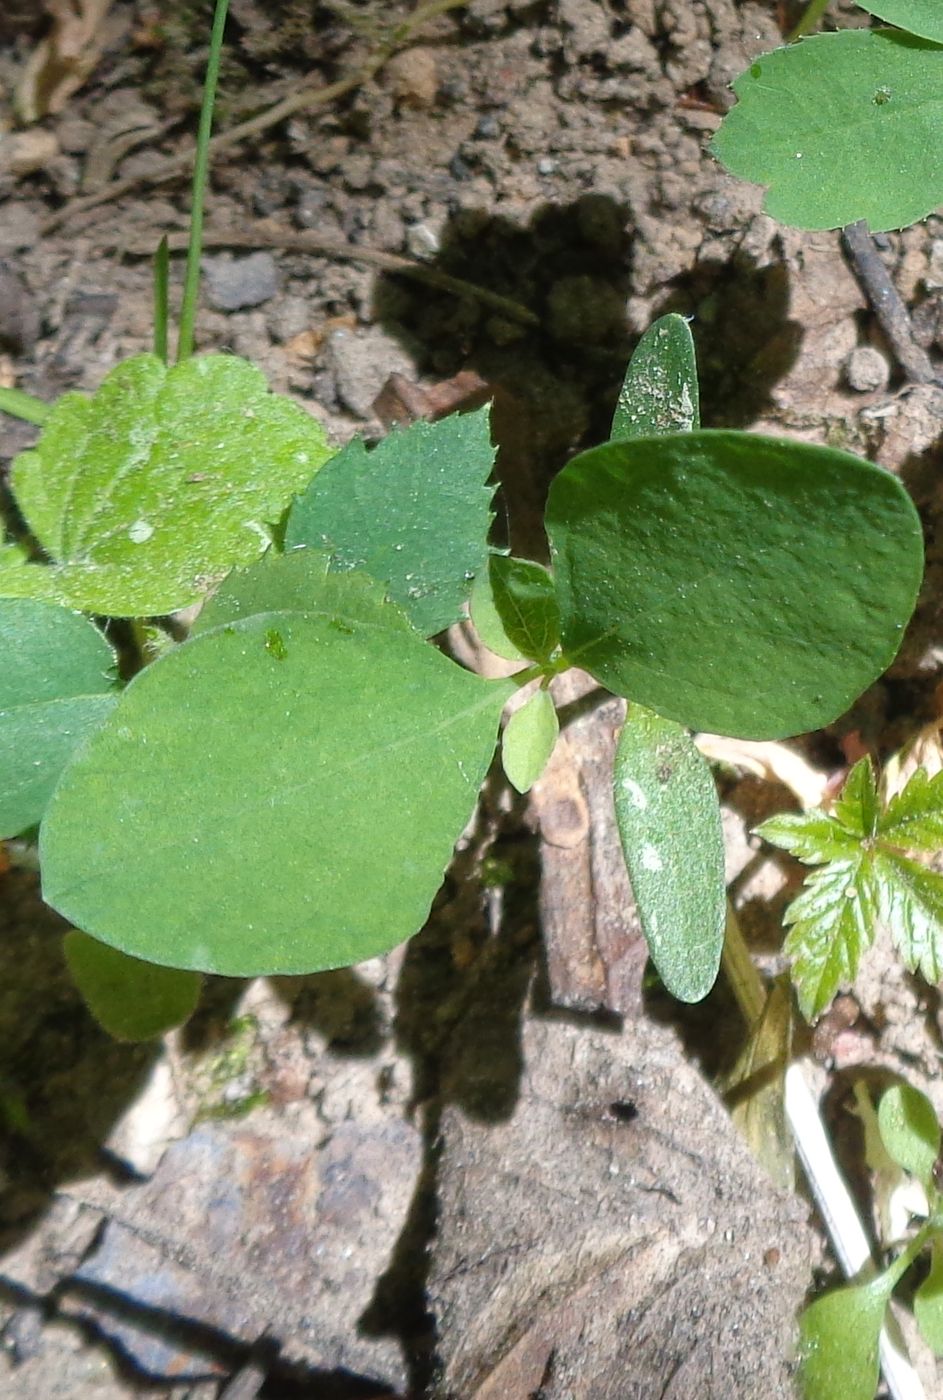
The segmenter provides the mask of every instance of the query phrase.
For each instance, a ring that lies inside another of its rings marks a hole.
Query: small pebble
[[[886,358],[879,350],[870,346],[858,346],[846,358],[844,369],[846,382],[850,388],[859,392],[872,392],[886,388],[889,381],[890,371]]]
[[[278,292],[279,282],[278,271],[272,254],[260,251],[242,257],[216,256],[203,258],[203,268],[206,280],[207,300],[216,310],[233,311],[261,305],[271,299]]]

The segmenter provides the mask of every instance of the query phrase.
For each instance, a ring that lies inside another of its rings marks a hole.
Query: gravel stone
[[[853,389],[860,392],[870,392],[886,389],[889,379],[889,366],[886,358],[879,350],[870,346],[858,346],[846,358],[844,369],[846,382]]]
[[[279,274],[271,253],[260,251],[239,257],[222,255],[203,258],[203,269],[206,279],[207,299],[216,310],[233,311],[262,305],[276,295],[279,288]]]

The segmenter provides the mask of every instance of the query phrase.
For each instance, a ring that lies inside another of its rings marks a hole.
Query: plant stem
[[[810,0],[806,10],[800,20],[787,37],[787,42],[793,42],[808,34],[818,26],[828,7],[829,0]]]
[[[169,277],[170,255],[168,238],[165,234],[160,241],[154,259],[154,279],[153,283],[154,301],[154,353],[166,364],[168,360],[169,290]]]
[[[728,900],[725,934],[722,956],[722,967],[748,1028],[751,1033],[761,1017],[766,1001],[767,993],[762,980],[754,964],[744,939],[733,905]]]
[[[178,364],[192,355],[200,275],[200,264],[205,194],[208,176],[210,139],[221,58],[222,42],[228,8],[230,0],[216,0],[195,156],[191,204],[190,235],[185,281],[181,310],[177,357]]]
[[[44,424],[52,410],[52,406],[29,394],[14,388],[0,388],[0,411],[20,419],[40,426]]]

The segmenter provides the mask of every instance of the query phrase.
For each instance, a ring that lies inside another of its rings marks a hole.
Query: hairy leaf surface
[[[618,827],[632,886],[651,957],[669,993],[689,1003],[702,999],[712,987],[719,967],[725,927],[724,853],[719,804],[711,772],[687,732],[678,725],[638,705],[631,705],[618,743],[614,769],[614,795]]]
[[[943,49],[925,39],[889,29],[865,29],[813,36],[758,58],[732,85],[739,101],[721,124],[711,150],[735,176],[769,187],[764,207],[773,218],[808,229],[829,229],[866,219],[872,231],[895,229],[917,222],[943,202]],[[939,6],[935,6],[934,36],[940,38]]]
[[[330,454],[321,426],[300,407],[270,392],[261,373],[246,361],[227,355],[196,356],[168,369],[155,355],[140,355],[114,368],[93,397],[69,393],[55,405],[36,448],[17,457],[11,479],[18,505],[53,564],[0,571],[0,587],[5,595],[53,596],[82,610],[117,616],[147,616],[172,611],[195,601],[234,565],[251,563],[269,546],[271,532],[294,494],[307,484]]]
[[[369,453],[357,438],[337,454],[296,502],[287,521],[286,548],[302,545],[329,552],[336,570],[362,569],[385,585],[391,598],[406,611],[416,629],[430,637],[459,619],[473,578],[486,564],[493,488],[485,484],[494,464],[495,450],[490,441],[488,408],[471,413],[448,417],[433,424],[418,422],[403,430],[395,430]]]
[[[693,430],[699,426],[699,397],[695,350],[688,322],[681,315],[669,314],[658,319],[643,335],[631,358],[620,393],[612,425],[611,440],[620,440]]]
[[[151,1039],[185,1022],[195,1010],[203,981],[198,973],[162,967],[131,957],[74,929],[66,934],[64,942],[65,957],[72,978],[93,1016],[109,1034],[119,1040],[140,1041]]]
[[[87,619],[56,605],[31,599],[0,599],[0,838],[11,837],[38,823],[59,777],[79,742],[101,725],[115,704],[114,654],[102,635]]]
[[[574,458],[551,485],[547,518],[566,656],[612,689],[692,728],[751,738],[777,738],[820,727],[836,718],[893,659],[914,604],[922,570],[922,540],[918,516],[906,492],[888,472],[842,452],[735,432],[702,431],[606,444]]]
[[[931,779],[924,768],[917,768],[903,790],[892,798],[879,822],[879,831],[882,838],[889,843],[908,850],[919,850],[931,853],[943,849],[943,771]]]
[[[412,632],[292,611],[255,615],[202,634],[151,665],[129,685],[115,714],[76,760],[58,788],[40,832],[45,898],[78,927],[134,956],[172,966],[244,976],[306,972],[351,964],[390,949],[421,927],[493,755],[499,714],[513,686],[486,682],[456,666]]]

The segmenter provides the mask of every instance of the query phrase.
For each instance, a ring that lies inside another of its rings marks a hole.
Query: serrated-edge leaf
[[[940,1151],[941,1131],[935,1109],[926,1096],[909,1084],[895,1084],[885,1091],[878,1106],[878,1121],[882,1140],[889,1155],[901,1167],[913,1175],[926,1186],[930,1184],[935,1163]]]
[[[914,1315],[922,1336],[935,1355],[943,1356],[943,1239],[939,1235],[931,1242],[931,1263],[928,1275],[916,1290],[914,1297]]]
[[[286,530],[286,548],[303,545],[328,551],[337,570],[361,569],[380,581],[424,636],[432,636],[460,619],[473,577],[486,565],[494,486],[486,485],[496,457],[489,430],[488,407],[470,413],[452,415],[434,423],[420,422],[392,432],[368,453],[360,439],[354,439],[326,465],[292,507]]]
[[[717,791],[709,768],[685,728],[638,705],[630,705],[617,747],[614,766],[613,793],[620,838],[650,955],[668,991],[681,1000],[694,1003],[707,995],[716,978],[722,952],[726,915],[723,836]]]
[[[41,591],[72,607],[113,616],[142,616],[165,613],[195,602],[233,566],[253,562],[269,545],[272,532],[294,493],[306,485],[331,452],[319,423],[294,402],[271,392],[260,370],[235,355],[196,356],[169,368],[151,354],[125,360],[110,372],[94,396],[68,393],[53,407],[36,447],[17,456],[10,476],[20,510],[53,563],[45,567],[5,572],[0,585],[11,596]]]
[[[72,979],[91,1013],[103,1028],[116,1039],[134,1042],[150,1040],[186,1022],[196,1008],[202,987],[202,977],[197,973],[158,966],[127,955],[77,930],[72,930],[65,935],[64,954]]]
[[[936,0],[858,0],[861,8],[890,24],[900,27],[912,34],[943,45],[943,15]]]
[[[559,733],[559,721],[555,705],[548,691],[540,688],[518,709],[509,718],[502,738],[502,762],[506,776],[519,793],[526,794],[540,777],[551,755]]]
[[[696,429],[699,425],[699,395],[694,342],[687,319],[672,312],[660,318],[647,329],[633,353],[621,387],[610,434],[611,440],[621,440]]]
[[[838,1288],[815,1300],[800,1316],[801,1359],[800,1364],[800,1385],[806,1400],[873,1400],[879,1373],[879,1337],[893,1286],[893,1276],[883,1274],[869,1283]]]
[[[863,953],[873,942],[878,905],[878,895],[868,853],[860,849],[854,857],[834,861],[810,873],[806,878],[802,891],[786,910],[784,920],[790,929],[783,948],[792,961],[792,974],[803,1016],[811,1021],[825,1010],[841,986],[853,982]]]
[[[872,837],[877,830],[879,818],[879,804],[876,778],[870,758],[864,757],[855,763],[833,805],[832,813],[836,821],[853,835],[862,839]]]
[[[943,979],[943,876],[912,860],[895,852],[879,849],[873,855],[874,872],[879,896],[881,921],[887,926],[905,964],[912,971],[918,971],[933,985]]]
[[[938,851],[943,845],[943,770],[931,779],[925,769],[917,768],[902,791],[892,798],[877,824],[877,831],[883,841],[909,850]]]
[[[771,844],[783,849],[806,864],[822,864],[835,859],[853,858],[860,846],[860,839],[820,809],[802,813],[786,813],[770,818],[755,829],[755,833]]]

